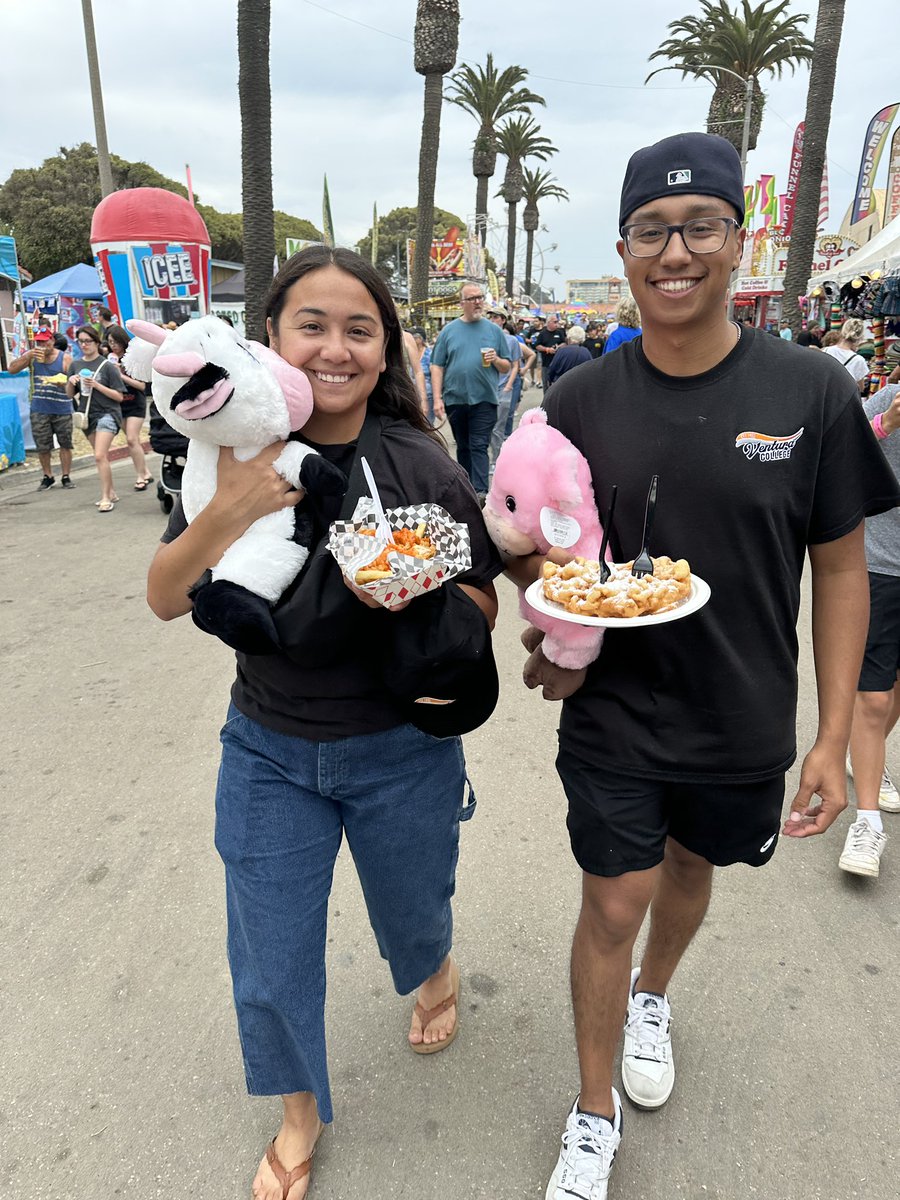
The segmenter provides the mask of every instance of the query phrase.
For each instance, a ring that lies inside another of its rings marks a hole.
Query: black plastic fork
[[[606,559],[606,553],[609,541],[612,522],[615,510],[617,493],[617,486],[613,484],[610,503],[604,520],[602,541],[599,551],[599,580],[601,584],[606,583],[610,575],[610,569]]]
[[[641,551],[634,561],[632,568],[632,575],[636,578],[641,578],[647,575],[652,575],[654,570],[653,563],[649,553],[648,547],[658,495],[658,474],[652,477],[646,504]]]

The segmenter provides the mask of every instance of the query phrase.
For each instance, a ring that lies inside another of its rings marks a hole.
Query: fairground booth
[[[815,273],[807,283],[807,295],[802,302],[809,319],[817,319],[824,329],[840,327],[844,320],[855,316],[863,320],[874,344],[874,353],[870,363],[872,376],[886,375],[884,356],[886,348],[900,338],[900,216],[896,216],[849,259],[825,273]]]
[[[121,326],[134,317],[157,323],[180,322],[210,313],[210,240],[204,221],[191,203],[177,194],[158,188],[135,188],[110,193],[94,210],[90,238],[96,265],[111,308]]]
[[[106,303],[106,296],[96,269],[84,263],[78,263],[21,288],[30,334],[42,323],[67,338],[70,352],[76,352],[75,331],[85,324],[99,324],[99,307]]]

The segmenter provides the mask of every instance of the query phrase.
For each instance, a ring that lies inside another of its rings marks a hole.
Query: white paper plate
[[[546,599],[543,593],[543,578],[538,579],[525,590],[525,598],[532,607],[542,613],[570,623],[599,628],[640,629],[679,620],[696,612],[706,604],[712,594],[709,585],[699,577],[692,574],[691,595],[678,606],[658,613],[634,617],[593,617],[570,613],[561,605]]]

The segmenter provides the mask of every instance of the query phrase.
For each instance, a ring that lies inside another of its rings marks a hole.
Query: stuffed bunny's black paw
[[[282,645],[267,601],[237,584],[226,580],[216,580],[192,591],[193,604],[192,617],[198,628],[218,638],[239,652],[250,655],[265,655],[277,653]]]

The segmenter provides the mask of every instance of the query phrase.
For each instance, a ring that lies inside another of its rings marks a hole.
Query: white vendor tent
[[[876,269],[885,274],[900,267],[900,216],[898,216],[862,247],[826,274],[820,273],[808,282],[808,292],[823,282],[823,278],[840,286],[861,275],[870,275]]]

